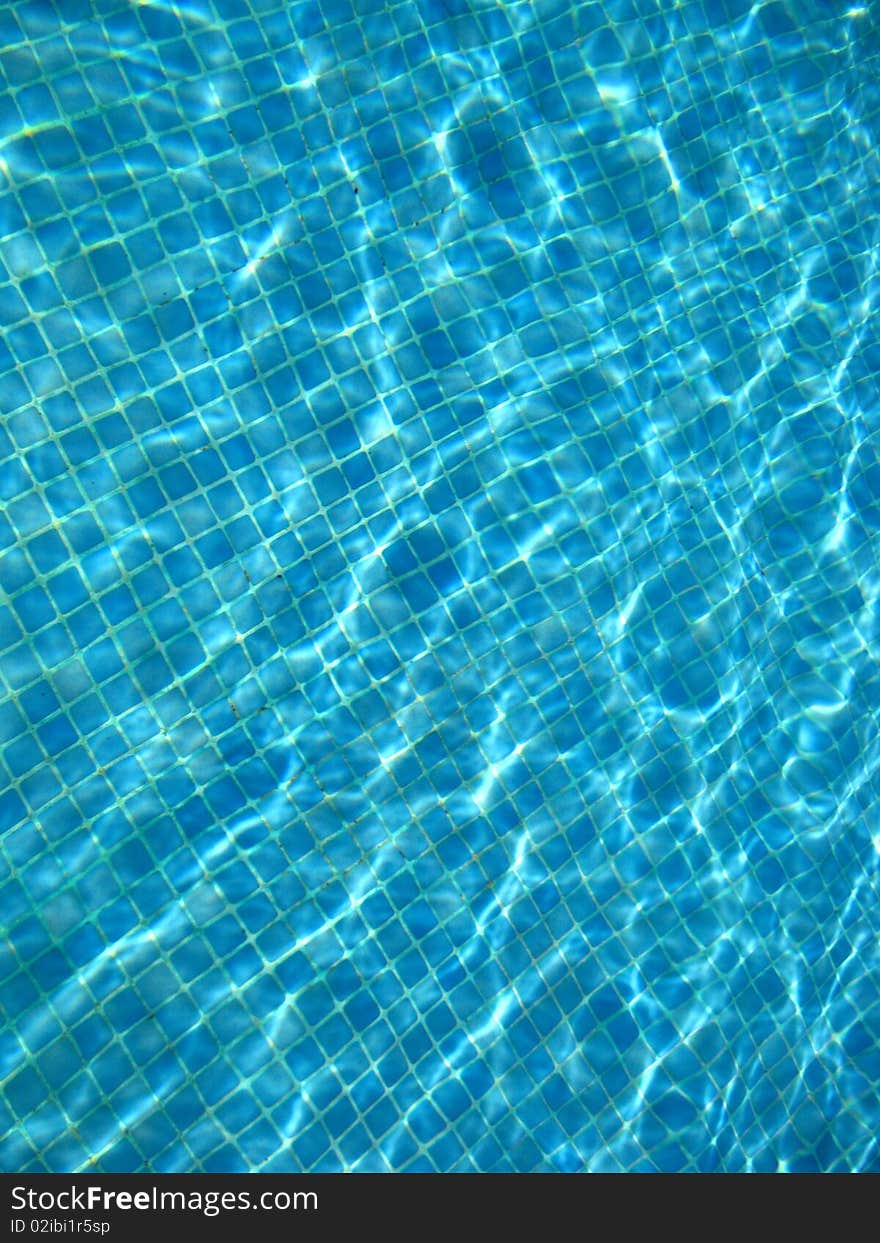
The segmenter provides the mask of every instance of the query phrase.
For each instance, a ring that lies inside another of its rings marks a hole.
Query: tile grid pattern
[[[880,463],[877,446],[877,27],[868,8],[830,3],[371,3],[59,3],[7,4],[0,15],[0,407],[0,770],[2,1167],[8,1169],[857,1169],[877,1167],[877,602]]]

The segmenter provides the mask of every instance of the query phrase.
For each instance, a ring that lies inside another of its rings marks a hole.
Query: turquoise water
[[[634,0],[490,2],[29,0],[0,6],[0,547],[0,1002],[0,1163],[5,1170],[793,1170],[880,1170],[880,946],[878,772],[880,761],[880,331],[878,327],[880,35],[873,3]]]

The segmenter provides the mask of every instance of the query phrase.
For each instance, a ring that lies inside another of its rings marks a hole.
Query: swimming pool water
[[[878,326],[880,43],[875,6],[825,0],[520,0],[180,0],[32,0],[0,6],[0,546],[0,981],[0,1163],[5,1170],[702,1170],[877,1170],[879,1117],[880,330]]]

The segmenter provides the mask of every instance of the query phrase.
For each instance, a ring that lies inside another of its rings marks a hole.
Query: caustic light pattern
[[[0,791],[0,1079],[0,1164],[7,1170],[308,1171],[880,1170],[880,790],[880,215],[880,34],[875,7],[843,0],[25,0],[0,5]]]

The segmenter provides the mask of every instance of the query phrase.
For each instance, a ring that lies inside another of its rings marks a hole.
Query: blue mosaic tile
[[[831,0],[519,0],[495,8],[474,0],[190,0],[188,4],[20,0],[0,9],[0,997],[0,1165],[14,1171],[876,1171],[880,1094],[877,854],[880,342],[877,335],[878,27],[872,8]]]

